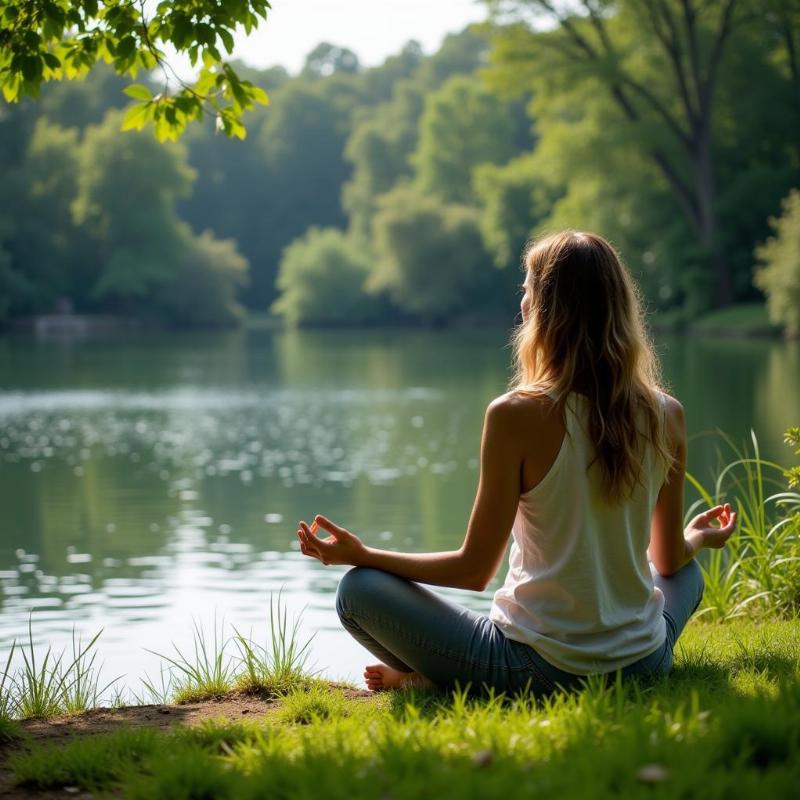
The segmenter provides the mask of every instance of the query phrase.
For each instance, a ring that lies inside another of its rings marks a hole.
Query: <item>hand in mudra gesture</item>
[[[366,550],[365,546],[357,536],[346,529],[338,526],[322,515],[316,515],[311,527],[304,521],[300,520],[297,535],[300,542],[301,552],[305,555],[316,558],[326,565],[334,564],[359,565]],[[327,531],[330,535],[323,539],[316,535],[318,528]]]
[[[685,536],[698,533],[703,547],[718,549],[724,547],[736,528],[737,522],[737,514],[728,502],[714,507],[694,517],[685,528]]]

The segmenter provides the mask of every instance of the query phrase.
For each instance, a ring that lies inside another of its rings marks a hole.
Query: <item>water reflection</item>
[[[485,403],[504,390],[509,367],[505,333],[340,332],[152,337],[129,342],[38,343],[20,339],[0,339],[0,587],[2,646],[25,633],[32,612],[36,639],[61,646],[69,642],[73,625],[86,634],[104,628],[101,644],[109,675],[157,673],[156,658],[145,649],[167,652],[171,642],[188,643],[193,616],[210,624],[216,614],[241,628],[264,631],[270,593],[282,588],[291,614],[306,607],[303,630],[316,633],[314,656],[327,675],[359,679],[365,653],[340,630],[331,599],[344,568],[323,566],[300,555],[294,537],[295,521],[321,511],[358,532],[368,543],[393,549],[428,550],[456,547],[461,541],[476,487],[480,430]],[[660,343],[666,376],[686,407],[690,433],[720,427],[741,440],[754,426],[768,455],[785,461],[781,439],[784,428],[800,420],[800,355],[798,343],[669,339]],[[691,468],[702,475],[715,463],[714,449],[697,440],[691,450]],[[436,589],[477,609],[485,610],[501,574],[485,594]]]

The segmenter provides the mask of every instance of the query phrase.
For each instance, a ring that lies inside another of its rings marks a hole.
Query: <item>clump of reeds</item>
[[[734,456],[720,471],[712,489],[707,489],[692,475],[686,476],[701,496],[687,511],[687,519],[694,515],[699,505],[731,502],[738,512],[739,528],[723,549],[704,551],[699,561],[705,576],[704,601],[699,614],[711,619],[725,619],[745,614],[769,615],[790,618],[800,613],[800,491],[796,491],[800,477],[800,468],[787,469],[761,457],[757,436],[751,432],[752,450],[738,447],[728,436],[721,435]],[[785,436],[786,442],[800,448],[800,428],[791,428]]]
[[[289,626],[287,611],[278,593],[277,599],[270,598],[269,636],[266,645],[259,645],[236,629],[232,637],[226,635],[224,623],[214,620],[213,631],[207,632],[200,623],[194,621],[192,648],[184,651],[173,644],[173,654],[157,654],[163,660],[157,679],[144,674],[141,693],[132,692],[133,701],[142,704],[185,703],[220,697],[233,690],[276,696],[294,689],[308,686],[315,680],[307,670],[308,650],[313,636],[301,644],[299,635],[300,617]],[[113,680],[101,686],[96,647],[100,631],[86,643],[73,632],[71,657],[64,652],[57,654],[49,646],[42,655],[34,648],[32,616],[29,620],[28,640],[23,648],[13,641],[0,680],[0,742],[15,735],[15,718],[49,717],[66,713],[75,713],[96,707],[106,700],[114,707],[124,704],[124,694]],[[15,654],[21,655],[22,664],[15,670],[11,669]],[[233,644],[239,652],[235,656],[230,652]],[[110,689],[111,698],[104,698]]]
[[[234,689],[264,696],[275,696],[295,688],[308,685],[314,680],[308,669],[309,647],[314,635],[301,644],[299,629],[301,619],[299,615],[289,626],[287,608],[282,604],[280,590],[276,599],[270,594],[268,640],[263,646],[234,627],[232,637],[226,637],[224,622],[218,625],[215,619],[212,633],[207,633],[200,623],[194,622],[192,652],[186,654],[173,644],[173,655],[158,654],[169,666],[166,673],[162,668],[159,685],[146,676],[143,682],[147,695],[152,701],[187,703],[222,696]],[[229,653],[232,645],[237,649],[236,655]]]
[[[235,682],[238,689],[245,692],[273,696],[301,686],[308,685],[313,673],[308,672],[307,663],[311,653],[308,649],[316,633],[300,645],[299,636],[300,615],[295,620],[290,630],[288,626],[286,608],[281,609],[280,591],[274,604],[270,596],[269,641],[263,647],[235,629],[234,642],[238,650],[239,664]]]
[[[27,645],[19,646],[15,640],[12,644],[0,680],[0,741],[7,741],[17,734],[14,718],[48,717],[64,713],[78,713],[97,706],[103,694],[114,682],[100,686],[100,669],[96,664],[96,645],[102,630],[85,643],[73,631],[71,659],[64,651],[57,654],[49,646],[43,655],[37,655],[33,640],[31,616],[29,620]],[[12,670],[13,657],[18,651],[23,662],[16,670]]]

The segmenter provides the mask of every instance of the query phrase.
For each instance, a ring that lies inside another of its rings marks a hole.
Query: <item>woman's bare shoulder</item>
[[[678,399],[671,395],[661,390],[660,394],[663,398],[665,405],[668,417],[678,421],[682,420],[684,415],[684,407]]]
[[[547,418],[554,410],[555,403],[545,392],[521,392],[517,390],[512,390],[492,400],[487,409],[487,414],[513,422],[526,421],[534,421]]]

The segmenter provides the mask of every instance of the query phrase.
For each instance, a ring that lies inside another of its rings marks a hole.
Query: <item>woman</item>
[[[513,337],[516,372],[510,391],[488,405],[482,437],[479,486],[463,544],[458,550],[433,553],[396,553],[365,546],[356,535],[317,515],[313,529],[301,520],[298,535],[303,553],[326,564],[352,564],[337,588],[337,610],[345,628],[382,662],[365,667],[366,685],[373,690],[412,685],[491,687],[511,693],[527,688],[539,694],[574,686],[587,674],[665,673],[670,669],[675,642],[702,597],[704,579],[694,557],[702,547],[722,548],[737,524],[729,503],[707,510],[683,528],[683,491],[687,449],[682,405],[660,390],[657,363],[646,335],[636,286],[611,245],[599,235],[568,230],[535,243],[526,253],[522,322]],[[506,581],[495,593],[488,616],[449,603],[420,584],[484,590],[498,569],[511,528],[513,538]],[[317,526],[331,534],[323,540],[315,536]]]

